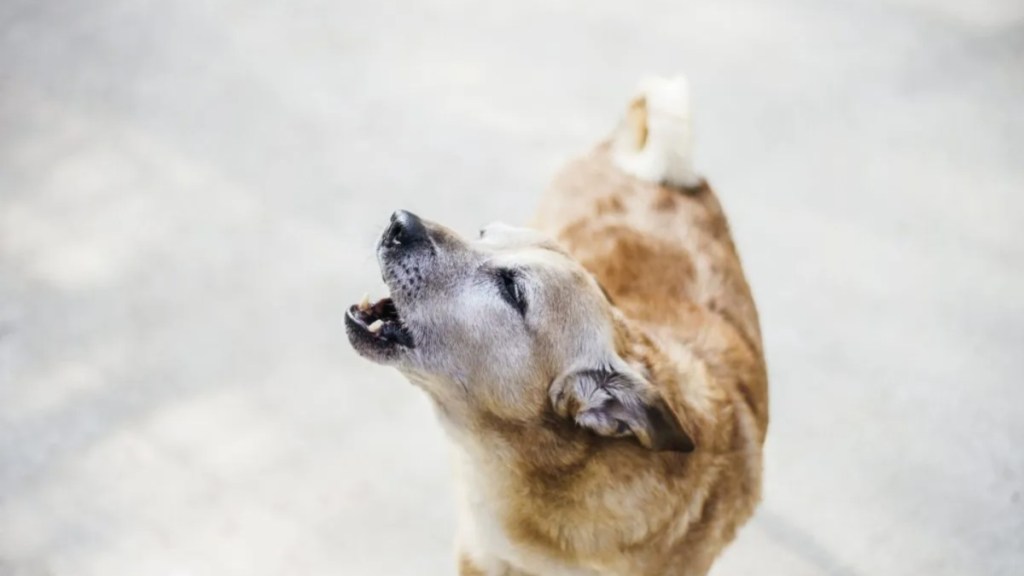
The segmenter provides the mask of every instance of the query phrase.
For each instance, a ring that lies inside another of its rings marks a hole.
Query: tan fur
[[[608,145],[604,145],[567,167],[557,179],[539,209],[536,225],[556,238],[603,286],[616,308],[616,343],[620,356],[647,373],[696,439],[698,449],[692,454],[652,453],[567,430],[521,429],[507,423],[477,421],[475,433],[501,440],[500,453],[470,455],[479,471],[473,478],[462,478],[493,512],[523,567],[537,574],[702,575],[752,512],[761,494],[761,449],[767,426],[767,386],[757,314],[720,206],[707,184],[686,191],[641,181],[621,173],[610,163]],[[514,566],[499,561],[501,571],[483,572],[464,561],[461,574],[510,574]]]
[[[372,317],[359,312],[388,306],[353,307],[346,321],[350,340],[364,357],[396,367],[431,397],[454,448],[459,510],[459,572],[464,576],[696,576],[706,574],[715,558],[753,512],[761,493],[762,448],[768,424],[767,382],[758,317],[721,207],[708,184],[690,173],[688,109],[684,80],[647,83],[647,96],[634,102],[612,140],[564,168],[537,210],[536,231],[499,225],[487,227],[479,240],[466,240],[446,227],[398,212],[377,247],[382,273],[392,293],[391,335],[399,325],[409,338],[402,345],[366,328]],[[629,160],[638,147],[642,162]]]
[[[630,106],[627,115],[627,121],[633,134],[633,140],[632,144],[635,149],[640,149],[644,147],[647,141],[648,136],[647,113],[647,109],[646,100],[642,97],[634,100]]]

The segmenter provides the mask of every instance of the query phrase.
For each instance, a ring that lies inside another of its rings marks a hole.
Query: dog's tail
[[[615,164],[622,170],[643,180],[686,188],[698,185],[701,181],[693,169],[690,109],[688,83],[684,77],[679,76],[672,78],[649,78],[641,83],[637,95],[632,102],[625,117],[613,137],[612,145]]]

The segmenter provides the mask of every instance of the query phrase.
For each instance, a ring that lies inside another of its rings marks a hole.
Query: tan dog
[[[378,258],[391,296],[373,304],[366,300],[350,309],[346,319],[350,342],[365,358],[396,367],[430,396],[455,447],[460,507],[460,571],[461,575],[702,575],[754,509],[760,496],[762,447],[768,420],[766,374],[757,315],[722,210],[710,188],[691,171],[688,97],[683,79],[648,81],[611,140],[565,168],[544,200],[535,224],[543,233],[493,224],[472,241],[406,212],[396,212],[379,245]]]

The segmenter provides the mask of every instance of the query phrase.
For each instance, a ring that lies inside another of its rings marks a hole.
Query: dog
[[[458,567],[460,576],[703,575],[753,512],[762,492],[762,448],[768,424],[767,377],[758,315],[721,207],[709,184],[693,170],[688,88],[683,77],[645,81],[611,137],[563,169],[544,196],[531,229],[492,224],[473,240],[405,211],[396,211],[378,243],[377,256],[390,296],[372,303],[366,298],[347,309],[346,332],[354,349],[368,360],[395,367],[428,395],[453,446],[458,490]]]

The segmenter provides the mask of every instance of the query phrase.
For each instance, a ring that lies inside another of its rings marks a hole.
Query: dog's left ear
[[[692,437],[684,430],[677,417],[660,393],[648,382],[638,375],[612,369],[595,369],[572,372],[554,381],[549,391],[550,400],[556,413],[563,417],[573,418],[576,424],[604,437],[634,437],[642,446],[655,451],[693,452],[695,445]]]

